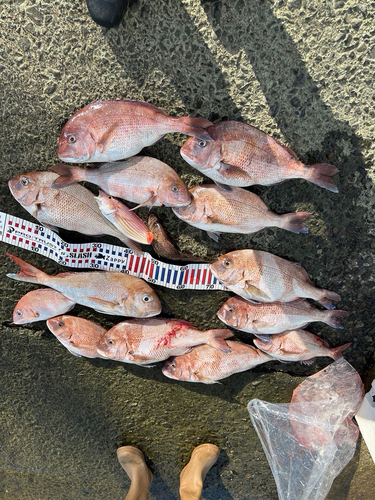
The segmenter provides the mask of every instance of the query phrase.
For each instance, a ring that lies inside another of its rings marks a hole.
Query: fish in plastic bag
[[[248,408],[251,420],[260,439],[275,479],[280,500],[323,500],[327,495],[334,480],[352,458],[354,454],[359,432],[352,419],[361,404],[364,394],[364,389],[360,376],[348,362],[341,358],[303,382],[295,390],[290,404],[274,404],[256,399],[249,401]]]

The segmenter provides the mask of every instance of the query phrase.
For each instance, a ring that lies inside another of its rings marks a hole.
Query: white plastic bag
[[[352,418],[362,402],[364,394],[363,384],[356,370],[342,358],[316,374],[308,378],[294,390],[291,404],[274,404],[256,399],[251,400],[248,405],[250,417],[260,439],[275,479],[280,500],[323,500],[327,495],[335,478],[347,464],[354,454],[359,431]]]

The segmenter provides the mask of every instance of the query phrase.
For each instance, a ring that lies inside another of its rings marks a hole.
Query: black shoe
[[[128,4],[128,0],[86,0],[87,6],[90,14],[92,18],[95,22],[101,26],[109,28],[116,26],[120,23],[125,13]]]

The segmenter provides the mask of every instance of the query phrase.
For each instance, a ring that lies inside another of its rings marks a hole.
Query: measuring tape
[[[209,264],[203,263],[194,263],[182,266],[165,263],[153,258],[149,253],[135,254],[131,249],[104,243],[96,243],[73,244],[67,243],[51,230],[43,226],[0,212],[0,241],[35,252],[51,259],[62,265],[81,269],[86,268],[127,273],[144,279],[150,283],[176,289],[226,290],[226,288],[211,272]]]

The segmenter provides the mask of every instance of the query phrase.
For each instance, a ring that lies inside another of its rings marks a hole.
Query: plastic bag
[[[342,358],[316,374],[308,378],[294,390],[291,404],[273,404],[256,399],[251,400],[248,405],[250,417],[260,439],[275,479],[280,500],[323,500],[328,493],[335,478],[353,457],[359,432],[352,419],[361,404],[364,394],[363,384],[356,370]]]

